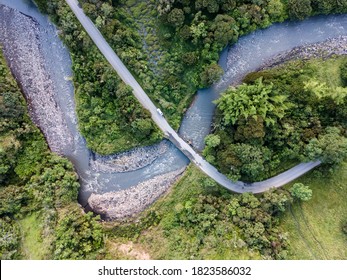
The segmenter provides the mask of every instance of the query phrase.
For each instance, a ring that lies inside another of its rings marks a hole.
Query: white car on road
[[[158,108],[157,107],[157,111],[159,115],[163,116],[163,112]]]

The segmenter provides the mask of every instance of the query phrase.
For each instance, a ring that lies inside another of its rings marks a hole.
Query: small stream
[[[15,9],[35,19],[39,27],[39,41],[41,45],[44,66],[53,84],[55,101],[62,113],[66,124],[67,133],[73,136],[73,142],[56,151],[65,156],[73,163],[80,177],[81,185],[79,201],[84,206],[91,193],[104,193],[124,189],[163,174],[180,169],[188,164],[189,160],[170,142],[165,143],[166,151],[146,166],[138,170],[120,173],[109,171],[96,171],[90,167],[90,159],[96,156],[87,148],[84,138],[79,134],[75,106],[73,85],[71,81],[72,73],[71,59],[68,51],[59,38],[57,30],[54,25],[50,23],[47,17],[41,14],[30,0],[0,0],[0,3]],[[347,15],[313,17],[301,22],[287,22],[274,25],[264,30],[257,31],[240,39],[238,43],[222,52],[219,63],[225,71],[221,81],[208,89],[199,90],[193,103],[184,118],[179,131],[183,138],[192,140],[193,145],[197,150],[202,150],[204,145],[204,137],[209,133],[215,106],[212,102],[217,99],[220,93],[230,85],[240,81],[245,74],[258,68],[266,61],[273,56],[297,46],[318,42],[341,35],[347,35]],[[53,143],[48,143],[51,147]]]

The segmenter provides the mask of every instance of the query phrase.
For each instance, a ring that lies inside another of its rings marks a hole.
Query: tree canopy
[[[242,118],[247,119],[251,117],[257,120],[258,116],[262,117],[267,126],[274,125],[278,119],[282,119],[285,115],[286,110],[290,109],[290,104],[287,100],[287,96],[282,94],[271,84],[265,85],[261,79],[257,79],[254,84],[250,85],[243,84],[236,88],[232,88],[226,91],[216,103],[219,110],[223,115],[223,121],[225,125],[235,124]]]
[[[305,186],[304,184],[300,183],[296,183],[291,187],[290,192],[293,198],[298,200],[301,201],[307,201],[311,199],[312,197],[312,190],[308,187],[310,186]]]

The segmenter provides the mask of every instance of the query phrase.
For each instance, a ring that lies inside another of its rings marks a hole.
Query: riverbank
[[[158,176],[127,189],[116,192],[110,192],[103,194],[92,194],[88,200],[88,204],[93,212],[100,215],[104,220],[122,220],[133,216],[141,212],[155,201],[169,189],[171,185],[179,179],[186,168],[182,168],[182,169]]]
[[[50,77],[46,70],[44,60],[42,48],[39,39],[39,25],[34,19],[4,5],[0,5],[0,42],[3,48],[4,55],[13,74],[16,80],[19,84],[27,101],[29,114],[34,123],[40,128],[44,135],[51,150],[62,155],[64,150],[73,149],[73,138],[67,127],[67,125],[59,105],[55,100],[54,95],[55,91],[54,86]]]
[[[317,58],[321,58],[325,59],[329,58],[334,55],[347,55],[347,36],[339,36],[335,38],[328,39],[322,42],[311,44],[307,44],[297,47],[296,47],[289,51],[280,54],[275,56],[265,63],[260,66],[255,72],[272,68],[278,66],[291,60],[298,60],[296,59],[307,60]]]
[[[164,140],[159,143],[154,145],[136,148],[125,152],[113,155],[107,156],[102,156],[94,153],[90,159],[90,165],[93,170],[97,172],[104,172],[108,173],[115,172],[119,173],[132,171],[140,169],[153,163],[156,159],[167,151],[169,147],[169,142],[166,140]]]

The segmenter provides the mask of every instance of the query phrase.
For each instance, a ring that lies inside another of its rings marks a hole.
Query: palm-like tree
[[[236,88],[231,88],[227,90],[217,102],[218,109],[222,112],[224,125],[236,124],[239,119],[252,117],[256,119],[260,116],[263,118],[267,126],[272,125],[279,119],[283,118],[285,115],[285,111],[292,105],[287,100],[287,96],[282,94],[276,89],[274,88],[273,84],[264,84],[261,78],[256,80],[254,84],[251,85],[243,84]]]

